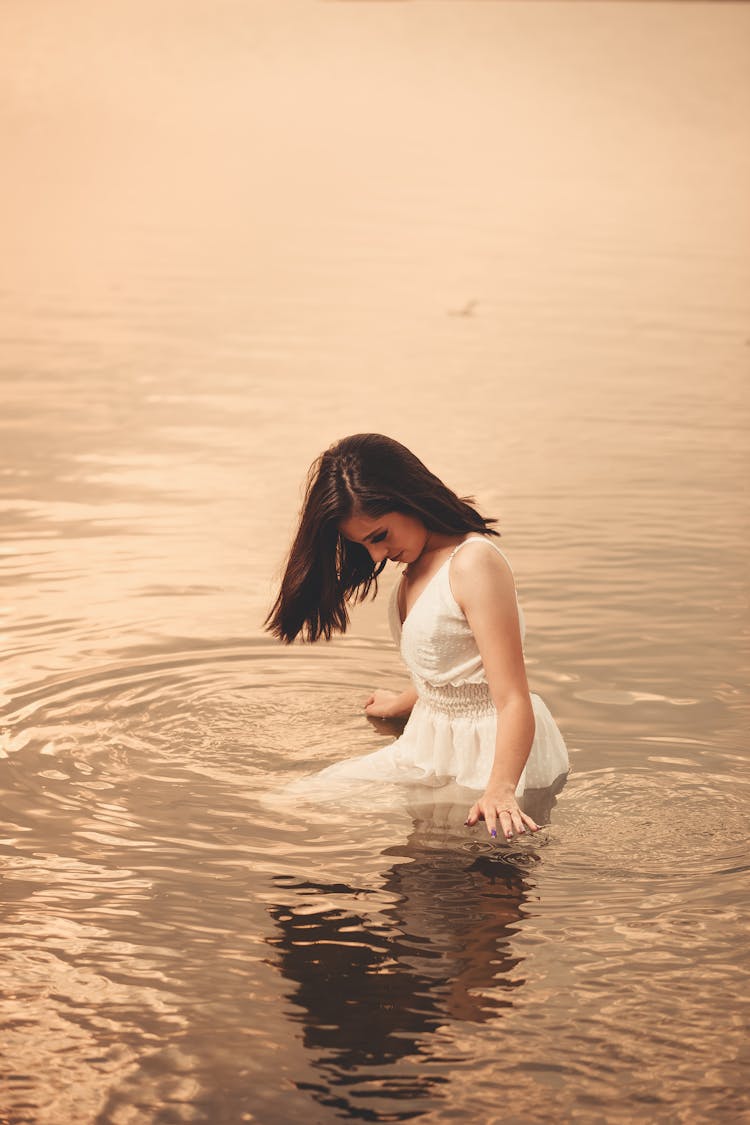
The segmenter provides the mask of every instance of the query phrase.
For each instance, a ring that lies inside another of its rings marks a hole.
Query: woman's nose
[[[376,544],[368,545],[368,550],[374,563],[377,565],[386,558],[388,553],[386,548],[384,545]]]

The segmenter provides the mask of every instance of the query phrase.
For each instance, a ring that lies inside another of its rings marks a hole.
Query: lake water
[[[736,1122],[750,1111],[747,1072],[748,670],[748,365],[750,358],[750,5],[735,4],[179,2],[6,1],[0,15],[2,503],[3,650],[0,769],[3,954],[1,1121],[41,1125],[259,1121]],[[404,681],[384,620],[390,570],[345,637],[312,647],[280,647],[261,630],[292,533],[307,465],[333,439],[362,430],[384,431],[411,446],[441,477],[499,519],[526,616],[529,680],[560,722],[573,767],[539,837],[506,848],[463,826],[464,803],[407,795],[399,808],[304,807],[273,796],[286,781],[394,737],[361,714],[367,692]]]

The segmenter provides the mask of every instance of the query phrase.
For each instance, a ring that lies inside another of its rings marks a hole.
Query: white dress
[[[451,559],[469,543],[480,542],[499,553],[511,569],[505,554],[487,537],[473,536],[458,545],[421,592],[402,625],[398,605],[398,585],[394,589],[389,606],[389,623],[419,697],[400,737],[380,750],[332,765],[318,773],[317,779],[354,779],[439,786],[452,782],[477,790],[484,790],[494,761],[497,720],[497,712],[491,698],[482,661],[472,631],[451,590],[449,578]],[[532,749],[515,791],[519,797],[527,788],[545,788],[569,769],[567,750],[562,735],[542,698],[530,692],[536,725]],[[524,616],[516,594],[521,639],[525,638]]]

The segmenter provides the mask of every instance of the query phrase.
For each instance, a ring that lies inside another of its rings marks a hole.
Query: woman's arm
[[[364,705],[366,714],[372,718],[392,718],[409,717],[417,699],[416,689],[412,685],[401,693],[397,693],[386,689],[377,689],[369,696]]]
[[[511,838],[514,832],[536,831],[539,826],[520,809],[515,796],[515,789],[529,755],[534,737],[535,723],[526,674],[513,577],[502,556],[483,545],[465,547],[451,563],[450,580],[455,598],[465,615],[475,637],[484,667],[491,695],[498,713],[496,744],[493,764],[483,796],[472,806],[466,823],[473,824],[484,817],[490,835],[496,835],[498,823],[505,838]]]

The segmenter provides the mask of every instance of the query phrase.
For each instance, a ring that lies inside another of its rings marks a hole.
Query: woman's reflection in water
[[[423,803],[410,809],[415,822],[407,841],[384,853],[398,857],[376,890],[344,883],[327,883],[294,876],[278,876],[279,902],[270,911],[278,929],[268,941],[278,949],[278,966],[283,976],[297,985],[288,995],[295,1007],[291,1015],[304,1026],[303,1044],[315,1053],[321,1085],[307,1086],[322,1103],[345,1109],[348,1116],[380,1120],[370,1104],[366,1109],[350,1101],[352,1095],[369,1098],[388,1091],[390,1121],[405,1117],[393,1114],[392,1098],[413,1099],[437,1094],[442,1078],[405,1065],[398,1069],[399,1060],[429,1055],[429,1034],[451,1021],[495,1021],[513,1002],[513,993],[525,983],[516,969],[522,958],[511,952],[511,941],[531,887],[529,871],[539,859],[531,841],[516,849],[496,847],[487,841],[483,825],[468,836],[463,824],[466,808],[463,800],[453,805]],[[537,823],[547,823],[555,795],[549,790],[523,801]]]

